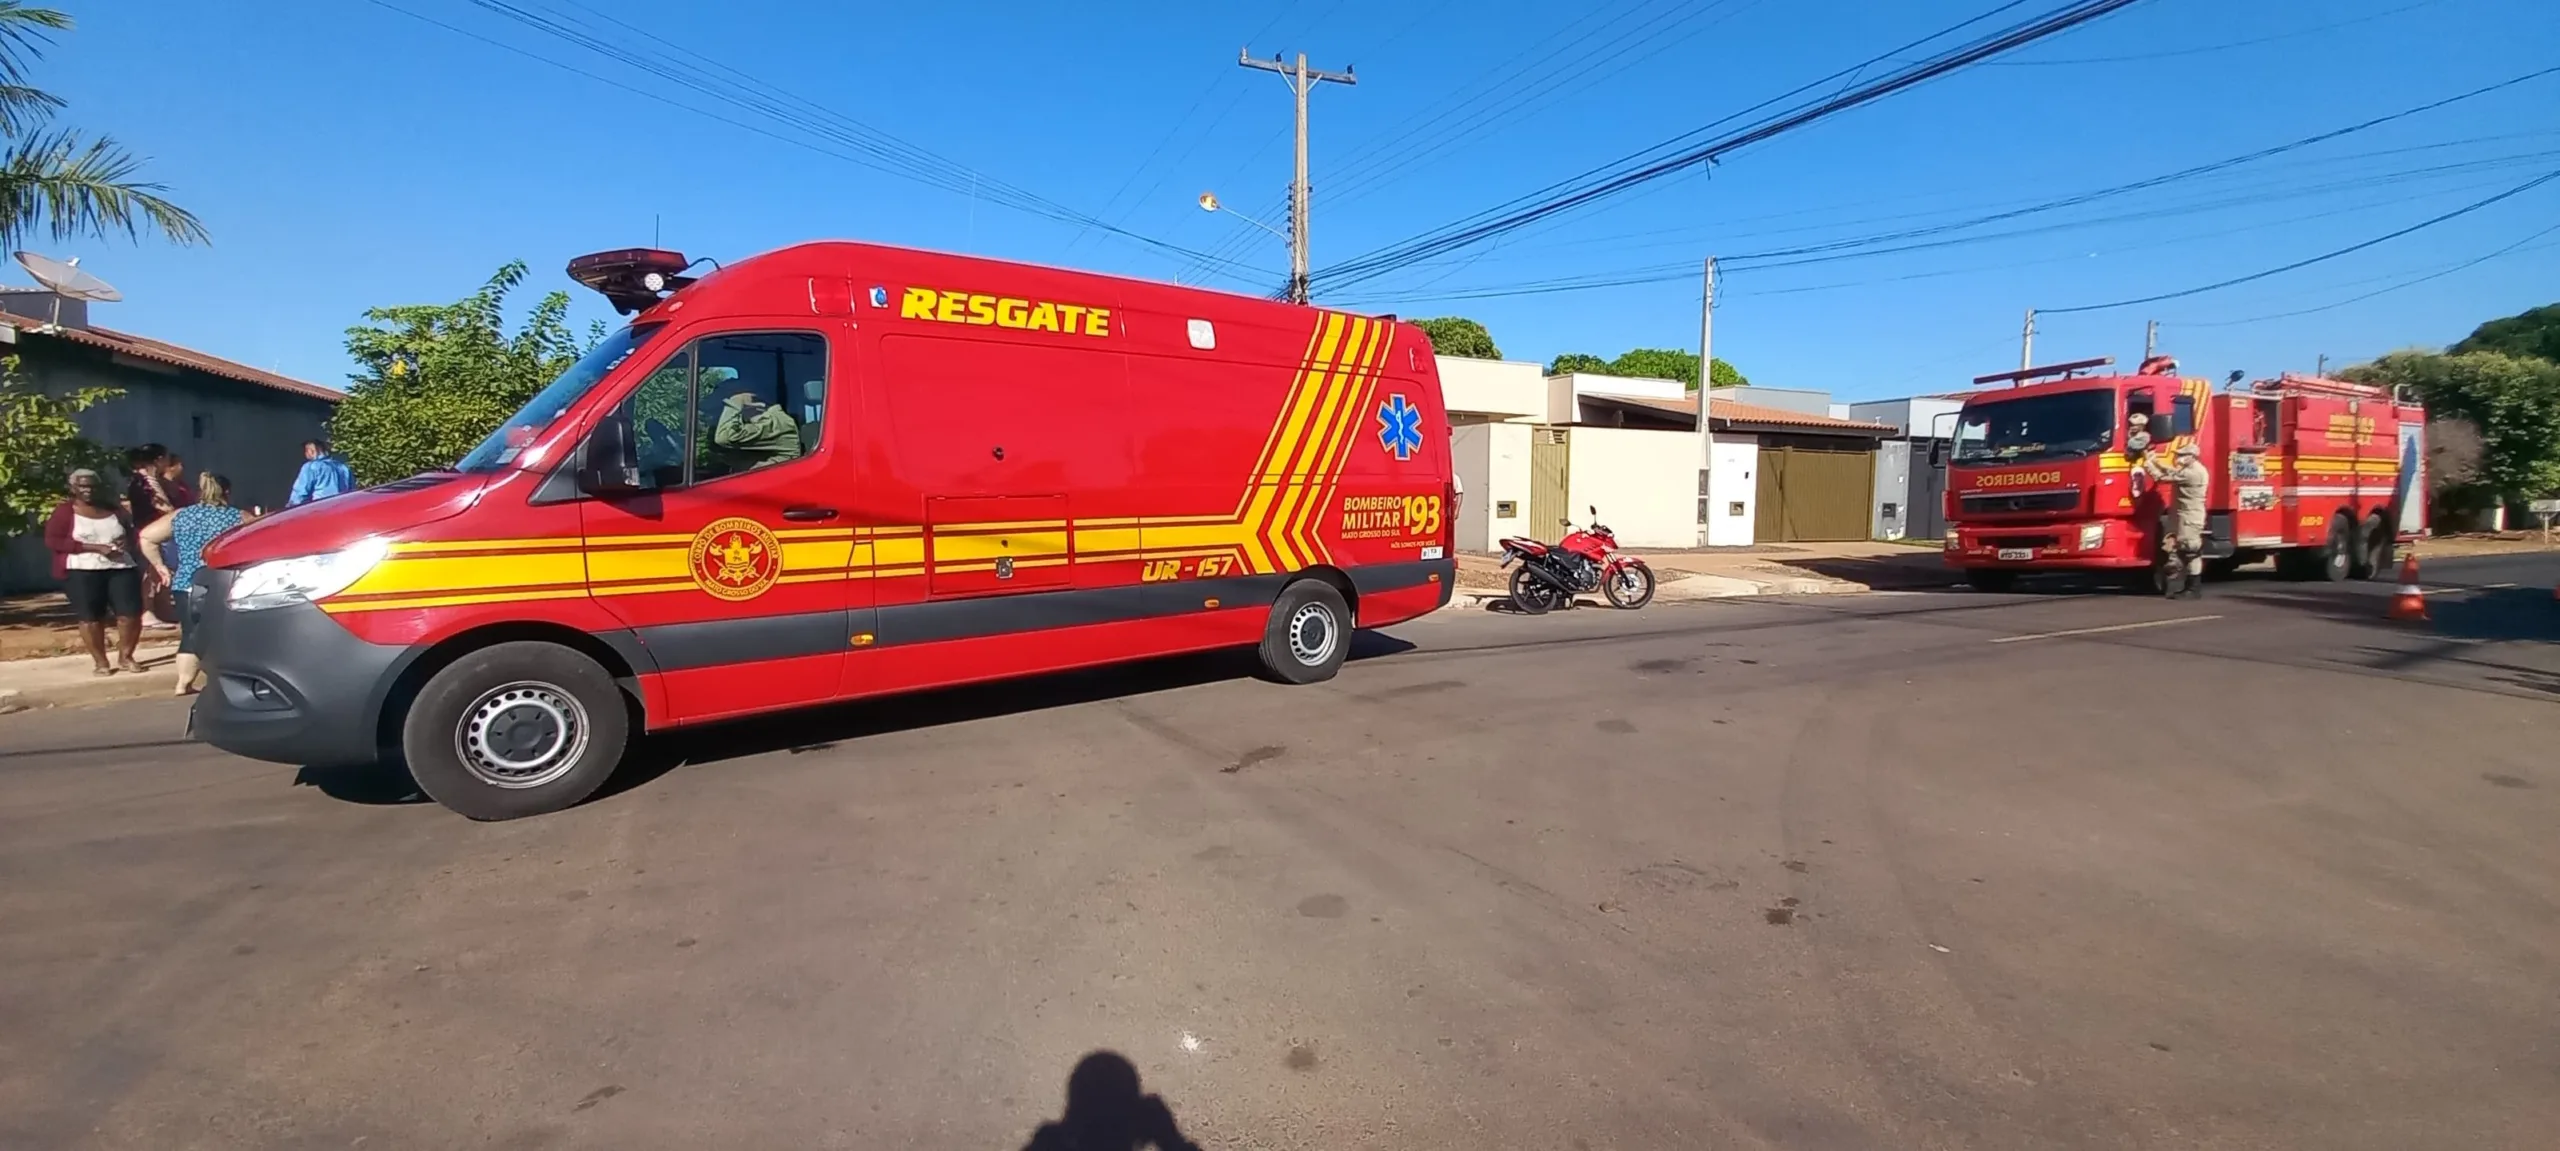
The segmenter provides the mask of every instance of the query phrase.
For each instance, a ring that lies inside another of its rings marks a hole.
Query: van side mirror
[[[629,413],[618,408],[605,416],[590,432],[582,448],[582,458],[577,473],[577,486],[581,492],[590,495],[615,495],[641,490],[636,443]]]

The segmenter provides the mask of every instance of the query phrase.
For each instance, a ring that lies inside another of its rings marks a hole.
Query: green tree
[[[513,335],[506,330],[506,300],[527,274],[525,263],[505,264],[483,287],[456,303],[369,308],[365,324],[347,329],[347,351],[360,367],[330,424],[332,439],[361,483],[374,484],[452,465],[593,344],[593,338],[581,342],[566,323],[569,295],[557,290],[540,298]]]
[[[1603,374],[1619,376],[1679,380],[1693,391],[1697,386],[1697,357],[1680,350],[1639,348],[1628,351],[1611,361]],[[1714,385],[1719,387],[1740,386],[1749,382],[1731,364],[1719,358],[1714,361],[1712,373]]]
[[[1547,368],[1547,375],[1560,375],[1576,373],[1606,374],[1609,367],[1608,361],[1600,357],[1586,353],[1575,352],[1558,355]]]
[[[2490,321],[2481,325],[2449,350],[2453,354],[2493,352],[2560,362],[2560,302],[2530,309],[2517,315]]]
[[[2476,483],[2448,493],[2450,505],[2481,507],[2504,501],[2560,493],[2560,363],[2493,352],[2445,354],[2403,350],[2345,370],[2343,377],[2354,381],[2408,387],[2426,404],[2431,418],[2458,418],[2477,428],[2482,445]]]
[[[1496,360],[1501,359],[1501,353],[1484,325],[1472,319],[1452,316],[1417,320],[1416,324],[1430,334],[1436,354],[1465,358]]]
[[[120,388],[87,388],[60,395],[48,395],[20,375],[18,358],[0,358],[0,540],[34,531],[63,497],[69,472],[85,466],[105,471],[115,463],[110,452],[82,436],[75,419],[78,413],[121,394]]]
[[[142,162],[108,136],[85,138],[75,130],[45,128],[64,100],[29,84],[28,66],[41,57],[53,34],[74,27],[69,14],[12,0],[0,0],[0,141],[0,248],[12,247],[36,235],[57,241],[79,237],[105,238],[117,232],[137,241],[146,230],[179,244],[204,243],[209,237],[198,218],[163,197],[164,185],[137,179]]]

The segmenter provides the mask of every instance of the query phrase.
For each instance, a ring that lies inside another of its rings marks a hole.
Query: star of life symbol
[[[1380,427],[1378,441],[1400,461],[1407,461],[1422,444],[1421,412],[1400,393],[1395,393],[1376,412]]]

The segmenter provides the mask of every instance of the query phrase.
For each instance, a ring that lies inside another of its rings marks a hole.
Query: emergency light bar
[[[604,295],[620,314],[630,314],[648,308],[666,294],[693,283],[696,279],[682,274],[692,263],[681,252],[653,249],[625,249],[581,255],[568,262],[567,273],[571,279]]]
[[[2015,371],[1975,377],[1972,382],[1977,385],[2001,382],[2022,384],[2038,378],[2050,376],[2065,376],[2078,372],[2111,365],[2113,361],[2112,355],[2090,359],[2025,368]]]

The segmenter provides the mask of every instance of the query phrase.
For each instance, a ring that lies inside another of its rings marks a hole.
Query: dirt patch
[[[74,654],[83,650],[76,626],[70,615],[65,597],[57,592],[0,596],[0,660],[26,659]]]

